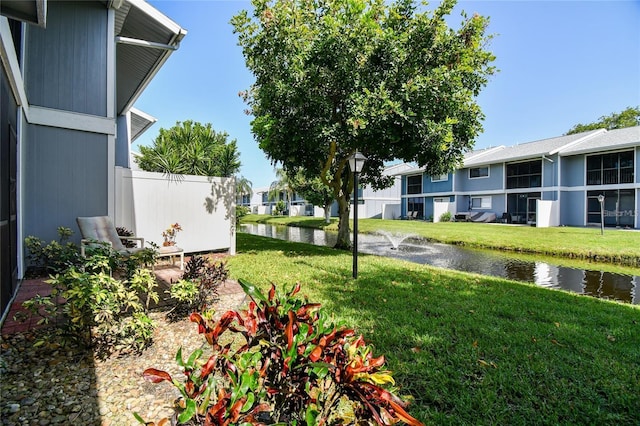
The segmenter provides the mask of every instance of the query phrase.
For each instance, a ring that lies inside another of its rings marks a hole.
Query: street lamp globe
[[[353,155],[348,158],[350,168],[353,173],[360,173],[367,158],[361,153],[357,150]]]

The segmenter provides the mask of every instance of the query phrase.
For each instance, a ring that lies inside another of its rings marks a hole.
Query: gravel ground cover
[[[167,383],[153,384],[145,381],[140,375],[146,368],[153,367],[167,371],[179,378],[181,372],[175,361],[175,355],[179,347],[183,346],[183,353],[188,353],[201,346],[204,341],[197,333],[197,326],[186,319],[174,322],[167,321],[165,312],[154,312],[150,315],[156,324],[153,344],[140,355],[131,355],[98,360],[91,351],[62,346],[61,342],[49,341],[38,347],[33,346],[41,330],[2,336],[0,340],[0,416],[2,425],[102,425],[138,425],[132,413],[137,411],[146,421],[157,421],[172,414],[172,403],[179,395],[175,389]],[[245,295],[236,283],[232,283],[229,287],[220,292],[220,298],[215,308],[218,315],[231,309],[236,309],[243,304]]]

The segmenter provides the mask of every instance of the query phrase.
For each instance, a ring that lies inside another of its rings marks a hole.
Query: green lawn
[[[474,247],[558,256],[571,258],[596,260],[602,262],[620,263],[640,267],[640,232],[628,230],[606,229],[602,236],[599,228],[557,227],[547,228],[538,228],[526,226],[459,222],[446,222],[436,223],[416,221],[370,219],[359,219],[359,232],[370,233],[382,230],[396,233],[420,235],[433,241]],[[337,219],[332,219],[331,224],[325,224],[323,219],[304,217],[281,217],[266,215],[247,215],[242,221],[306,227],[323,228],[327,230],[337,230]]]
[[[228,263],[232,278],[241,278],[266,289],[271,281],[287,289],[297,282],[302,282],[302,291],[311,301],[319,302],[338,319],[355,328],[386,357],[402,393],[415,399],[409,411],[427,424],[517,425],[522,424],[640,424],[640,308],[505,280],[456,272],[376,256],[360,255],[358,281],[351,279],[351,254],[333,249],[242,234],[237,234],[238,255],[229,258]],[[433,227],[444,231],[474,224],[457,224],[453,227],[421,224],[419,229]]]

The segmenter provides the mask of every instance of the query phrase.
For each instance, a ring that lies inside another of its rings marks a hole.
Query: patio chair
[[[85,247],[96,243],[96,241],[108,244],[116,251],[122,254],[127,255],[135,253],[144,249],[144,238],[131,236],[119,236],[109,216],[98,216],[94,217],[77,217],[76,220],[82,235],[80,250],[82,256],[85,257]],[[128,248],[124,246],[122,240],[131,240],[140,242],[140,247]]]

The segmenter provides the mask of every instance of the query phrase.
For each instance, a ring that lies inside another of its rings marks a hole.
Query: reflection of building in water
[[[584,293],[585,287],[584,283],[585,281],[584,270],[577,269],[565,267],[558,267],[558,280],[560,288],[570,291],[578,293]]]
[[[540,262],[536,262],[534,270],[534,282],[538,285],[544,287],[556,288],[560,288],[558,279],[559,269],[558,267],[545,263]]]
[[[599,297],[606,298],[628,302],[635,302],[634,298],[637,290],[637,283],[638,277],[631,276],[599,271],[585,271],[585,293]]]

